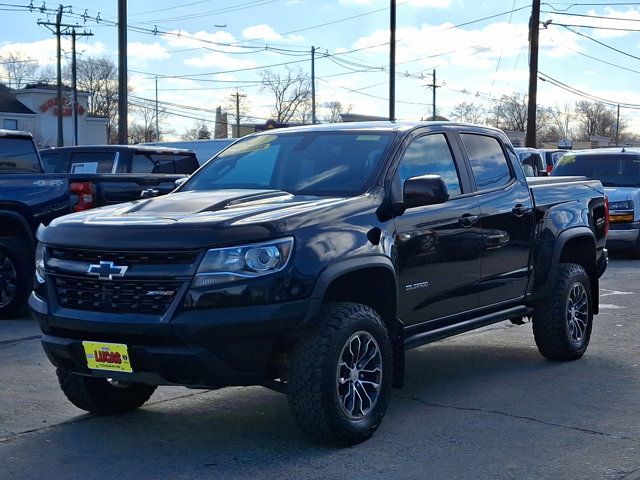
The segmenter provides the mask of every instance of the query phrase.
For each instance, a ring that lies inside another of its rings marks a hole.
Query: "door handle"
[[[521,204],[517,204],[512,208],[512,213],[517,217],[521,217],[530,210],[529,209],[529,208]]]
[[[509,243],[510,237],[508,233],[506,231],[500,232],[496,234],[490,235],[485,235],[485,244],[487,249],[494,249],[499,248]]]
[[[472,226],[476,223],[478,219],[478,215],[465,214],[458,219],[458,221],[463,227],[468,228]]]

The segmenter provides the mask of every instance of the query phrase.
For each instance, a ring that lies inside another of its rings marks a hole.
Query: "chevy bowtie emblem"
[[[90,275],[95,275],[101,280],[112,280],[114,276],[117,277],[123,277],[129,266],[116,266],[113,262],[107,261],[100,261],[100,264],[91,264],[86,272]]]

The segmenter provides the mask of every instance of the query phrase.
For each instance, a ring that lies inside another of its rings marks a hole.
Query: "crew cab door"
[[[515,156],[510,160],[510,154],[504,143],[495,136],[461,132],[460,137],[470,166],[479,204],[480,212],[479,226],[481,231],[483,245],[480,271],[479,306],[483,307],[524,298],[529,276],[529,256],[532,244],[534,223],[533,216],[533,205],[529,189],[522,171],[516,172],[514,166]]]
[[[395,185],[403,185],[407,178],[431,174],[440,175],[449,189],[450,199],[443,203],[407,209],[403,214],[395,218],[397,255],[399,272],[399,307],[400,317],[406,326],[422,323],[477,307],[478,298],[477,283],[479,279],[481,235],[477,220],[480,212],[477,199],[472,194],[468,194],[468,178],[460,175],[447,133],[439,132],[418,136],[410,142],[401,157],[394,178]]]

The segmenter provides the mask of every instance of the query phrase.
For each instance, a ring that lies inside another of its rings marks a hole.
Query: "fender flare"
[[[330,264],[321,272],[316,281],[311,296],[311,306],[307,320],[319,313],[325,293],[332,282],[339,277],[345,274],[368,268],[385,268],[393,277],[395,285],[395,291],[396,299],[398,294],[397,285],[397,275],[393,264],[390,258],[383,255],[375,254],[356,257],[343,260]]]
[[[554,247],[547,279],[545,286],[540,293],[532,292],[532,297],[538,301],[543,299],[549,296],[553,287],[558,271],[561,256],[565,246],[571,240],[578,237],[588,237],[593,243],[595,250],[595,237],[591,229],[586,226],[577,226],[562,231],[557,237]],[[596,314],[597,312],[599,303],[597,293],[598,284],[599,285],[595,268],[595,258],[591,269],[587,269],[587,273],[591,279],[593,307]]]
[[[16,221],[20,226],[23,232],[23,237],[29,241],[31,247],[34,248],[35,244],[35,239],[30,226],[27,221],[23,216],[16,212],[11,210],[0,209],[0,218],[10,218]],[[1,234],[0,236],[7,236]]]
[[[312,321],[313,317],[318,314],[322,306],[323,299],[330,284],[336,279],[345,274],[368,268],[383,268],[391,274],[393,279],[396,309],[395,316],[399,326],[395,330],[395,334],[391,337],[393,355],[394,371],[392,384],[394,388],[401,388],[404,383],[405,360],[404,355],[404,327],[397,315],[398,293],[397,272],[391,259],[383,255],[374,254],[343,260],[330,265],[322,271],[315,284],[311,298],[308,317],[305,319],[305,323]]]

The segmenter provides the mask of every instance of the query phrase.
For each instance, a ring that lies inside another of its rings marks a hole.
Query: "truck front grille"
[[[118,264],[130,265],[145,264],[163,265],[174,264],[193,264],[196,260],[200,252],[196,251],[155,251],[151,252],[135,251],[107,251],[85,250],[66,248],[52,247],[49,251],[49,255],[54,258],[71,261],[95,263],[102,261],[111,261]]]
[[[153,280],[129,281],[115,280],[109,281],[87,278],[59,276],[53,276],[53,283],[58,301],[61,307],[72,309],[113,313],[133,313],[163,315],[177,295],[182,283]]]

